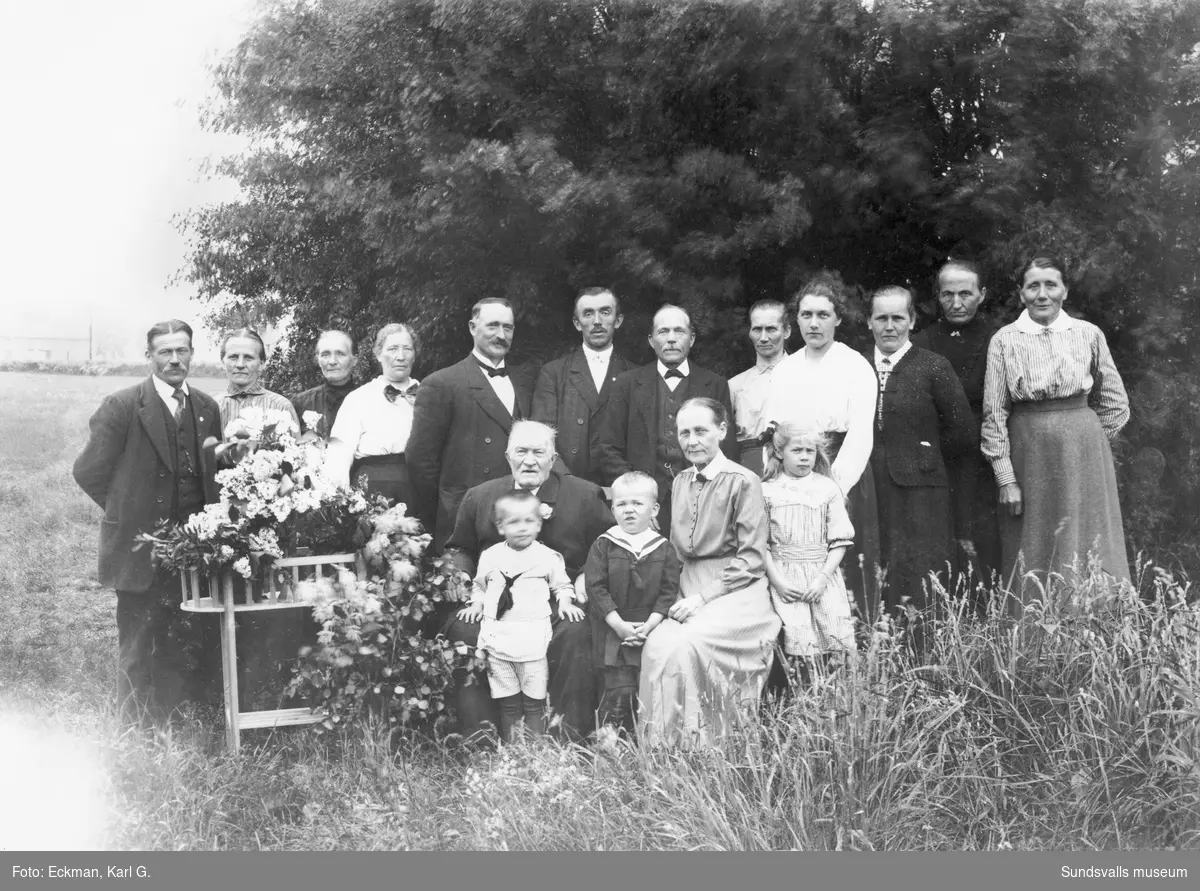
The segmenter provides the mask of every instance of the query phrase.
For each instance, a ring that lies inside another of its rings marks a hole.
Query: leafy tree
[[[243,185],[241,200],[193,211],[184,222],[193,244],[185,274],[216,314],[241,301],[269,321],[291,314],[294,352],[276,367],[276,386],[313,381],[310,347],[318,329],[338,323],[362,338],[390,320],[413,322],[423,338],[423,372],[448,363],[466,351],[466,308],[483,294],[512,299],[519,322],[515,358],[542,361],[574,342],[568,309],[577,289],[602,282],[616,289],[626,309],[621,348],[642,359],[650,313],[663,301],[683,303],[698,322],[697,361],[729,374],[753,361],[744,332],[744,308],[763,295],[789,295],[813,270],[832,268],[857,290],[909,282],[932,309],[928,281],[948,254],[981,260],[991,279],[990,311],[1006,321],[1017,313],[1011,273],[1031,249],[1062,252],[1072,265],[1070,308],[1104,327],[1134,401],[1134,419],[1117,449],[1132,540],[1164,557],[1196,557],[1200,381],[1193,352],[1200,325],[1196,295],[1200,5],[1191,0],[876,0],[750,0],[746,2],[485,0],[317,0],[272,5],[215,75],[219,93],[206,122],[253,137],[252,150],[220,165]],[[851,342],[865,343],[864,328],[843,325]]]

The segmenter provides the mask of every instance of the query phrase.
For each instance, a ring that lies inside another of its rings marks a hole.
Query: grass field
[[[639,750],[607,737],[589,749],[549,743],[494,752],[414,740],[393,745],[372,729],[320,739],[305,730],[249,732],[238,760],[223,754],[220,734],[199,720],[157,737],[119,731],[112,702],[115,645],[114,596],[95,585],[98,509],[76,488],[69,469],[86,437],[87,420],[103,396],[133,380],[0,373],[0,752],[11,769],[0,782],[0,836],[6,848],[267,849],[1062,849],[1200,847],[1200,610],[1180,583],[1160,573],[1155,604],[1127,597],[1086,620],[1053,617],[1018,628],[995,617],[981,625],[951,617],[940,637],[938,665],[916,670],[884,635],[854,667],[764,714],[721,750],[702,754]],[[196,381],[212,393],[220,383]]]

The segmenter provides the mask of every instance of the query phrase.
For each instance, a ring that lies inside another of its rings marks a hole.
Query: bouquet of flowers
[[[301,581],[296,588],[297,599],[311,603],[314,617],[322,625],[316,648],[304,648],[288,692],[326,710],[318,731],[351,725],[370,714],[398,727],[437,726],[446,719],[456,667],[478,668],[474,654],[466,644],[454,644],[439,635],[430,636],[429,620],[435,617],[436,604],[449,601],[449,568],[427,554],[431,539],[416,519],[406,515],[404,504],[389,505],[386,499],[375,498],[359,522],[357,537],[372,577],[364,580],[348,570],[339,570],[335,576]]]
[[[216,476],[221,498],[181,524],[163,522],[154,532],[139,536],[141,542],[152,547],[155,561],[171,571],[201,569],[209,572],[229,567],[247,580],[269,569],[273,562],[299,546],[314,552],[333,553],[352,550],[358,519],[367,511],[368,502],[361,492],[343,490],[324,475],[322,444],[314,437],[300,437],[287,414],[250,409],[226,428],[227,439],[251,442],[253,448],[233,467],[219,471]]]

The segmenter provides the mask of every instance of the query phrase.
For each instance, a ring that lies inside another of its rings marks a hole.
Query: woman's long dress
[[[1078,568],[1086,571],[1090,558],[1115,580],[1130,580],[1113,460],[1109,444],[1129,419],[1129,401],[1102,332],[1095,325],[1061,314],[1048,327],[1037,324],[1024,311],[1017,321],[1001,329],[990,343],[985,384],[982,450],[992,464],[998,487],[1017,482],[1024,498],[1022,515],[1012,518],[1001,505],[1001,542],[1004,577],[1014,595],[1009,608],[1017,613],[1030,601],[1040,600],[1044,587],[1058,576],[1072,583]]]
[[[771,606],[765,574],[766,520],[761,484],[752,473],[719,455],[701,476],[691,467],[674,479],[672,540],[682,561],[680,588],[682,596],[700,595],[707,602],[683,623],[668,618],[649,636],[644,647],[639,687],[641,734],[644,741],[703,746],[735,728],[759,698],[773,659],[773,649],[782,624]]]
[[[881,554],[877,499],[873,474],[867,471],[872,449],[879,380],[867,359],[840,342],[834,342],[818,362],[809,361],[806,347],[784,359],[773,374],[765,411],[769,422],[788,423],[825,433],[830,440],[833,479],[846,494],[850,518],[856,531],[855,542],[843,558],[842,569],[860,620],[871,625],[878,617],[880,600],[879,573]]]

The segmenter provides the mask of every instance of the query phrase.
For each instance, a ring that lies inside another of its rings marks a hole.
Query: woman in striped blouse
[[[1013,594],[1009,608],[1019,613],[1027,602],[1039,599],[1055,573],[1072,582],[1074,564],[1086,570],[1090,558],[1112,579],[1128,581],[1129,573],[1110,442],[1129,420],[1128,398],[1102,332],[1095,325],[1069,316],[1061,310],[1068,293],[1061,262],[1040,255],[1027,262],[1019,277],[1020,296],[1025,308],[1019,318],[996,333],[988,350],[983,406],[982,451],[993,467],[999,491],[1004,576]],[[1014,572],[1020,575],[1021,585],[1013,585]]]

